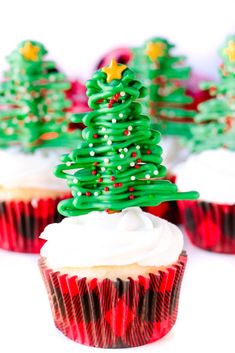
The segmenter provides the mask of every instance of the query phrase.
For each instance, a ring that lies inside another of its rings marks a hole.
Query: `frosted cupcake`
[[[186,190],[189,188],[196,188],[200,193],[200,199],[197,201],[182,201],[178,203],[180,210],[182,221],[188,235],[193,244],[198,246],[206,250],[225,253],[235,253],[235,227],[234,223],[235,209],[235,195],[234,190],[235,170],[234,166],[235,158],[235,152],[224,148],[212,150],[208,150],[191,156],[176,169],[176,182],[179,190]]]
[[[210,82],[202,84],[203,88],[208,89],[213,96],[215,97],[199,105],[199,112],[195,117],[195,125],[192,129],[192,138],[188,141],[188,145],[194,153],[181,165],[175,170],[177,177],[176,181],[180,191],[195,186],[200,193],[200,199],[194,202],[184,201],[179,203],[182,219],[186,229],[187,233],[194,244],[204,249],[217,252],[235,254],[235,227],[234,223],[235,207],[234,181],[235,175],[234,165],[235,157],[235,136],[234,113],[234,96],[235,92],[234,88],[235,78],[234,72],[235,64],[234,56],[232,55],[235,45],[235,36],[231,36],[227,40],[221,51],[223,63],[220,67],[220,80],[217,84]]]
[[[25,153],[18,147],[12,147],[0,151],[0,158],[1,162],[4,167],[0,173],[0,247],[3,249],[22,252],[39,252],[40,248],[43,243],[38,237],[48,223],[61,221],[62,217],[57,211],[57,206],[58,202],[69,195],[65,182],[57,178],[53,175],[52,168],[59,160],[59,155],[61,151],[47,149],[43,150],[37,150],[31,153]]]
[[[188,198],[193,199],[198,196],[196,192],[179,193],[175,185],[162,179],[167,170],[161,164],[160,132],[150,130],[150,119],[141,113],[141,106],[136,100],[144,94],[141,83],[135,80],[133,72],[124,65],[118,64],[113,59],[110,65],[96,72],[91,80],[87,82],[88,102],[92,111],[83,118],[83,122],[86,127],[83,131],[84,142],[70,153],[62,158],[62,164],[58,165],[55,171],[56,176],[66,179],[73,197],[59,203],[59,211],[67,218],[58,224],[49,225],[41,236],[46,242],[41,251],[40,267],[47,290],[56,327],[70,338],[80,343],[96,347],[111,348],[138,346],[158,340],[169,332],[176,320],[180,288],[186,261],[186,255],[183,251],[182,235],[178,228],[164,220],[143,212],[139,207],[158,204],[164,201]]]
[[[5,81],[0,84],[0,148],[0,157],[1,165],[5,167],[0,169],[0,247],[7,250],[23,252],[39,252],[42,241],[38,238],[41,232],[47,224],[61,219],[56,208],[59,201],[68,195],[63,181],[59,183],[53,175],[51,168],[58,160],[61,153],[68,151],[70,147],[76,145],[79,134],[76,130],[71,131],[67,113],[70,103],[66,98],[66,90],[70,87],[64,75],[54,68],[56,63],[43,59],[47,52],[43,45],[34,41],[24,41],[8,56],[9,69],[5,74]]]
[[[50,300],[55,325],[68,337],[83,344],[99,347],[107,347],[112,348],[137,346],[152,342],[164,336],[172,327],[176,321],[181,283],[186,263],[186,255],[183,251],[183,236],[180,230],[174,225],[164,220],[143,212],[140,208],[134,207],[113,214],[95,211],[83,216],[65,218],[61,223],[47,226],[41,237],[47,241],[41,250],[40,266]]]

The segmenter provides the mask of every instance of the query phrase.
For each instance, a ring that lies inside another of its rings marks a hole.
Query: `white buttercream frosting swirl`
[[[107,214],[109,213],[95,211],[85,215],[81,216],[65,218],[62,222],[55,224],[48,225],[40,236],[47,241],[41,249],[41,255],[47,259],[47,263],[53,268],[74,267],[117,266],[136,264],[143,266],[166,266],[176,262],[183,248],[183,235],[179,228],[163,219],[144,212],[138,206],[126,209],[119,213]]]
[[[200,194],[200,199],[204,201],[217,203],[220,204],[235,204],[235,189],[234,185],[235,181],[235,152],[224,148],[204,151],[198,154],[193,154],[184,162],[176,167],[174,171],[177,177],[176,182],[180,191],[193,190],[197,190]]]
[[[60,149],[39,149],[32,153],[25,153],[16,147],[5,149],[0,150],[0,187],[7,188],[34,188],[48,190],[69,191],[65,181],[54,176],[53,171],[54,167],[61,162],[59,158],[61,154],[67,152]]]

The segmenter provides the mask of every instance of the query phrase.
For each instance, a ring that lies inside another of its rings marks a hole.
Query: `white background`
[[[234,336],[235,328],[235,256],[209,253],[192,246],[186,241],[186,247],[189,257],[180,297],[179,315],[176,324],[170,333],[161,340],[149,345],[125,350],[121,349],[109,350],[109,352],[152,353],[158,352],[163,353],[218,353],[235,353],[235,340]],[[37,256],[17,254],[0,251],[0,276],[1,280],[0,303],[0,353],[85,353],[108,352],[108,349],[96,349],[80,345],[63,336],[54,326],[47,296],[37,265]]]
[[[128,46],[140,45],[147,39],[153,36],[165,36],[177,45],[179,52],[187,55],[190,63],[200,74],[216,76],[216,67],[219,62],[217,55],[217,49],[223,42],[226,35],[235,32],[235,4],[234,0],[215,1],[211,0],[170,0],[79,0],[40,0],[36,1],[30,0],[0,0],[0,73],[5,65],[4,57],[10,53],[21,40],[28,39],[34,39],[44,42],[50,53],[50,57],[56,60],[64,71],[71,77],[88,78],[93,68],[102,55],[111,49],[121,45]]]
[[[118,46],[140,45],[147,38],[157,35],[165,36],[178,45],[178,52],[188,55],[189,62],[199,74],[215,77],[218,62],[217,50],[227,34],[235,32],[235,2],[226,0],[220,1],[168,1],[108,0],[90,1],[86,0],[48,1],[21,1],[0,1],[0,73],[5,66],[5,57],[23,39],[33,39],[42,41],[50,51],[50,55],[71,78],[88,78],[97,62],[105,52]],[[157,343],[128,351],[171,353],[218,352],[235,353],[235,256],[211,254],[192,247],[186,243],[189,255],[189,259],[181,295],[179,315],[176,325],[169,335]],[[91,352],[98,350],[80,346],[64,337],[54,328],[46,295],[37,266],[37,256],[21,255],[1,251],[0,256],[0,353],[31,353],[54,352],[58,353]]]

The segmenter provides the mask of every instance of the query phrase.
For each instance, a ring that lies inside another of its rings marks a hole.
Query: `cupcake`
[[[176,226],[164,220],[144,212],[140,207],[159,204],[164,201],[188,198],[193,199],[199,195],[195,192],[179,193],[175,185],[161,178],[165,175],[166,169],[161,163],[160,133],[150,129],[150,119],[141,113],[141,105],[136,101],[145,94],[141,83],[135,80],[133,72],[113,59],[109,65],[96,72],[91,80],[87,82],[88,101],[92,111],[83,118],[83,122],[86,127],[83,131],[84,140],[77,149],[62,157],[62,163],[55,168],[55,175],[66,180],[73,197],[60,202],[58,208],[62,215],[67,217],[61,222],[47,226],[41,236],[46,242],[42,248],[39,264],[48,294],[55,326],[70,339],[89,346],[108,348],[135,347],[155,341],[166,335],[175,323],[177,315],[180,287],[186,263],[186,255],[183,249],[182,233]]]
[[[192,129],[192,138],[188,141],[188,145],[192,152],[188,159],[176,168],[176,181],[180,190],[185,190],[189,187],[195,187],[200,193],[200,199],[192,202],[188,201],[179,202],[181,217],[187,233],[193,244],[203,249],[221,253],[228,253],[235,254],[235,228],[234,224],[235,204],[235,195],[233,191],[233,187],[235,174],[234,170],[235,152],[234,98],[234,79],[235,57],[232,50],[235,46],[235,35],[228,38],[221,52],[223,60],[223,64],[220,69],[220,80],[217,84],[209,82],[203,84],[202,86],[210,91],[215,97],[199,105],[199,112],[195,117],[195,125]]]
[[[57,211],[57,203],[69,195],[64,182],[59,182],[54,176],[50,168],[58,162],[60,153],[68,152],[70,147],[75,145],[80,134],[77,130],[70,131],[69,121],[67,111],[70,106],[70,101],[66,99],[66,90],[70,87],[64,75],[57,70],[54,62],[43,60],[47,52],[42,44],[34,41],[24,41],[8,56],[9,69],[5,74],[5,80],[0,85],[0,159],[3,166],[0,172],[0,248],[13,251],[38,253],[43,242],[38,238],[46,225],[54,221],[62,220],[61,216]]]

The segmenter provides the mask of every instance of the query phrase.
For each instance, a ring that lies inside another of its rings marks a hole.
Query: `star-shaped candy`
[[[234,62],[235,60],[235,41],[230,40],[228,43],[228,47],[224,49],[224,53],[228,56],[230,62]]]
[[[107,81],[108,83],[115,79],[121,79],[122,77],[122,73],[127,67],[127,66],[122,64],[118,64],[115,59],[112,59],[110,65],[102,68],[102,70],[107,76]]]
[[[160,57],[164,56],[165,46],[165,44],[161,42],[150,42],[149,44],[148,42],[145,52],[149,58],[153,61],[155,61]]]
[[[37,61],[38,59],[38,53],[40,49],[38,46],[34,45],[30,42],[29,41],[24,43],[24,46],[19,49],[20,54],[24,57],[24,59],[31,61]]]

